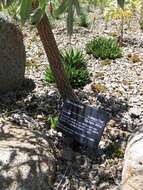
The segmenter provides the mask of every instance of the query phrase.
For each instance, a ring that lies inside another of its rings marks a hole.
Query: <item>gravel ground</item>
[[[1,105],[0,110],[0,123],[1,125],[7,122],[13,122],[20,126],[24,126],[30,128],[39,130],[48,133],[52,136],[57,152],[57,167],[56,180],[53,189],[58,190],[106,190],[111,189],[120,183],[123,163],[123,157],[128,137],[135,128],[143,124],[143,66],[142,62],[143,58],[143,46],[142,33],[139,28],[135,18],[131,26],[135,26],[130,30],[126,30],[123,46],[124,57],[115,60],[109,65],[103,66],[100,61],[88,55],[84,52],[88,67],[93,76],[92,80],[105,86],[106,90],[102,93],[98,93],[91,87],[91,83],[87,85],[82,89],[75,90],[81,101],[85,104],[93,106],[102,107],[110,113],[110,121],[105,129],[97,153],[89,157],[86,150],[80,147],[79,146],[79,151],[74,152],[70,149],[61,136],[61,134],[51,130],[47,119],[47,115],[57,115],[61,109],[62,101],[55,86],[46,86],[43,80],[45,69],[47,64],[47,60],[37,33],[32,27],[27,29],[27,27],[23,29],[27,58],[26,79],[21,90],[17,92],[12,92],[6,95],[0,96],[0,101]],[[84,49],[85,43],[97,35],[103,35],[107,36],[110,32],[114,30],[114,25],[110,26],[108,30],[104,30],[104,25],[100,23],[101,31],[97,23],[98,30],[80,28],[76,28],[72,40],[72,46],[82,48]],[[67,48],[69,43],[64,23],[61,21],[56,28],[53,29],[59,48]],[[135,63],[128,59],[128,53],[139,55],[140,61]]]

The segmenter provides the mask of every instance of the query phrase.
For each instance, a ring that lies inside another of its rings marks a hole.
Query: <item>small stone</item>
[[[116,121],[112,120],[111,119],[108,123],[108,126],[113,127],[115,127],[116,123]]]
[[[108,182],[103,182],[103,183],[99,185],[98,190],[109,190],[110,185],[109,184]]]
[[[97,172],[98,171],[93,171],[89,172],[89,177],[92,181],[93,180],[96,178],[97,175],[98,177]]]
[[[81,172],[80,175],[81,178],[86,180],[87,178],[88,180],[89,175],[88,177],[88,172]]]
[[[86,189],[87,183],[84,179],[84,181],[82,180],[79,182],[80,188],[82,188]]]
[[[55,90],[50,90],[48,93],[49,96],[53,95],[55,92]]]
[[[92,185],[91,190],[97,190],[97,189],[96,185]]]
[[[141,109],[139,107],[135,106],[129,110],[129,114],[133,117],[139,117],[141,114]]]
[[[41,119],[39,120],[43,119],[43,116],[42,115],[37,115],[37,119]]]
[[[120,111],[121,109],[119,104],[113,104],[112,107],[112,112],[116,113]]]

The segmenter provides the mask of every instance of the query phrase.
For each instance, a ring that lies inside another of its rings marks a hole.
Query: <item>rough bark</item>
[[[45,51],[53,74],[54,76],[57,87],[63,99],[69,98],[68,99],[76,100],[77,101],[78,99],[74,93],[68,80],[64,72],[63,63],[62,65],[60,53],[55,40],[54,35],[51,28],[47,15],[45,14],[38,25],[37,26],[38,32],[40,36]]]

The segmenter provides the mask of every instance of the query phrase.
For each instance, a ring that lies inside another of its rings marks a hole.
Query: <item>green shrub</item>
[[[89,74],[88,70],[84,67],[82,67],[78,69],[74,67],[66,66],[65,68],[65,72],[69,79],[70,83],[73,88],[77,88],[85,86],[89,81]]]
[[[71,49],[64,51],[61,53],[62,59],[64,66],[65,73],[69,79],[70,82],[72,87],[75,88],[82,87],[86,85],[89,81],[90,80],[90,76],[88,71],[86,65],[83,55],[78,49],[75,49],[71,48]],[[54,83],[54,78],[51,70],[49,66],[47,66],[45,74],[45,78],[44,78],[46,83]]]
[[[51,69],[49,65],[47,65],[45,73],[44,80],[46,83],[53,83],[54,81],[54,77],[52,73]]]
[[[64,51],[61,52],[63,63],[72,67],[74,67],[78,69],[82,67],[86,67],[86,63],[84,59],[84,57],[81,51],[77,49],[69,48],[71,49],[68,49]]]
[[[142,18],[139,22],[140,28],[142,31],[143,29],[143,20]]]
[[[56,129],[57,127],[58,120],[58,116],[53,116],[49,115],[47,119],[47,120],[49,123],[51,127],[51,128]]]
[[[120,58],[122,55],[122,51],[120,47],[118,45],[116,41],[111,38],[100,37],[96,37],[98,38],[95,38],[86,44],[86,52],[89,54],[93,54],[94,57],[104,59],[113,59]]]
[[[119,143],[117,142],[111,142],[106,150],[106,152],[107,152],[109,157],[114,160],[114,159],[119,158],[123,158],[124,154],[124,152],[121,148]]]

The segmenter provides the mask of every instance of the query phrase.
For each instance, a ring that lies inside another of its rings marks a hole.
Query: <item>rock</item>
[[[81,172],[80,174],[80,178],[86,180],[87,180],[89,176],[87,171],[85,172]]]
[[[97,190],[97,189],[96,185],[92,185],[91,190]]]
[[[50,190],[53,184],[55,176],[55,172],[56,168],[55,160],[51,152],[51,148],[47,140],[44,139],[42,134],[31,131],[25,128],[21,128],[13,126],[5,125],[0,130],[0,185],[0,190],[18,190],[22,189],[27,190]]]
[[[108,126],[113,127],[117,126],[116,125],[116,121],[111,119],[108,123]]]
[[[25,49],[24,47],[22,34],[18,28],[9,17],[0,14],[0,93],[5,93],[8,91],[15,90],[20,87],[24,79],[25,70],[26,56]]]
[[[119,104],[113,104],[112,107],[112,112],[114,113],[118,113],[121,109]]]
[[[103,182],[105,183],[100,184],[98,188],[100,190],[109,190],[109,183],[107,182]]]
[[[135,188],[138,190],[143,190],[143,176],[139,175],[141,176],[134,176],[128,179],[126,183],[114,189],[115,190],[135,190]]]
[[[126,190],[131,189],[129,190],[136,189],[143,189],[143,150],[143,127],[141,127],[137,130],[136,130],[130,138],[125,152],[124,160],[124,165],[122,175],[122,184],[123,184],[121,189]]]
[[[129,114],[133,117],[135,117],[135,118],[140,116],[141,114],[141,109],[139,107],[135,106],[129,110]]]

